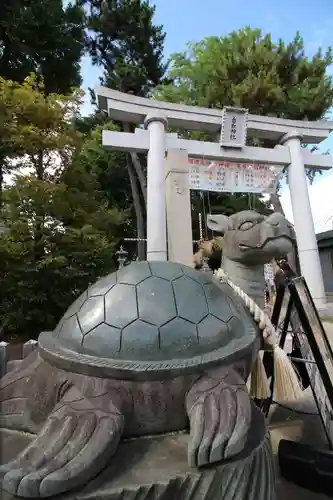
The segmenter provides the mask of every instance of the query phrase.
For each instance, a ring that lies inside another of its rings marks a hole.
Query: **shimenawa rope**
[[[276,344],[276,331],[267,314],[257,305],[255,301],[244,292],[239,286],[235,285],[222,268],[219,268],[214,274],[216,278],[223,282],[228,284],[243,301],[263,334],[263,338],[265,346],[264,350],[269,350],[273,351],[274,357],[274,383],[273,398],[277,401],[292,401],[300,399],[303,394],[303,389],[301,385],[300,379],[292,363],[285,352]],[[266,399],[270,393],[269,385],[262,359],[263,353],[260,352],[254,364],[248,385],[250,385],[250,392],[253,397],[260,399]]]

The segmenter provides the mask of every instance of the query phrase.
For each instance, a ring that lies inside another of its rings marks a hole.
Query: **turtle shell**
[[[50,362],[66,370],[88,374],[118,378],[135,378],[140,372],[148,377],[161,372],[175,371],[179,373],[204,368],[235,356],[255,355],[260,343],[258,332],[253,320],[240,299],[228,285],[219,283],[214,277],[186,266],[170,262],[142,262],[131,264],[99,280],[85,291],[69,308],[53,332],[42,332],[39,338],[40,355]]]

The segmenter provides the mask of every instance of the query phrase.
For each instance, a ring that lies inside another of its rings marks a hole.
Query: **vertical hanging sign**
[[[220,144],[222,147],[235,148],[242,149],[246,144],[247,130],[248,110],[243,108],[224,107],[222,111],[222,120],[221,133]]]

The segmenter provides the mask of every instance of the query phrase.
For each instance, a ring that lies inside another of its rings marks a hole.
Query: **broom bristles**
[[[296,370],[296,369],[287,355],[277,344],[274,348],[274,385],[273,398],[276,402],[295,401],[300,399],[303,394],[303,389],[300,378]]]
[[[303,389],[300,377],[296,369],[287,355],[279,346],[275,345],[273,349],[274,361],[274,381],[273,398],[275,402],[297,401],[303,396]],[[247,386],[251,397],[258,399],[267,399],[270,395],[270,389],[262,357],[263,353],[259,352],[253,366],[251,374],[247,382]]]
[[[263,362],[261,353],[259,352],[257,357],[254,363],[251,374],[248,380],[247,384],[251,397],[258,399],[267,399],[269,396],[269,386],[267,377]]]
[[[277,402],[299,400],[303,395],[303,390],[300,379],[295,368],[285,352],[279,346],[274,344],[273,336],[275,329],[268,317],[251,298],[230,280],[222,268],[220,268],[214,273],[220,281],[227,282],[231,287],[244,302],[245,305],[249,310],[263,332],[264,341],[267,348],[274,351],[274,380],[273,399]],[[250,386],[250,395],[259,399],[265,399],[269,397],[270,393],[267,377],[260,352],[253,366],[252,372],[247,383],[248,387]]]

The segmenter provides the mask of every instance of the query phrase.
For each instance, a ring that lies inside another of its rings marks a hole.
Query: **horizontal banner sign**
[[[279,178],[282,172],[282,167],[277,167],[261,164],[211,161],[199,159],[189,158],[189,188],[195,190],[219,192],[229,192],[234,193],[238,192],[249,193],[275,193],[277,189]]]

